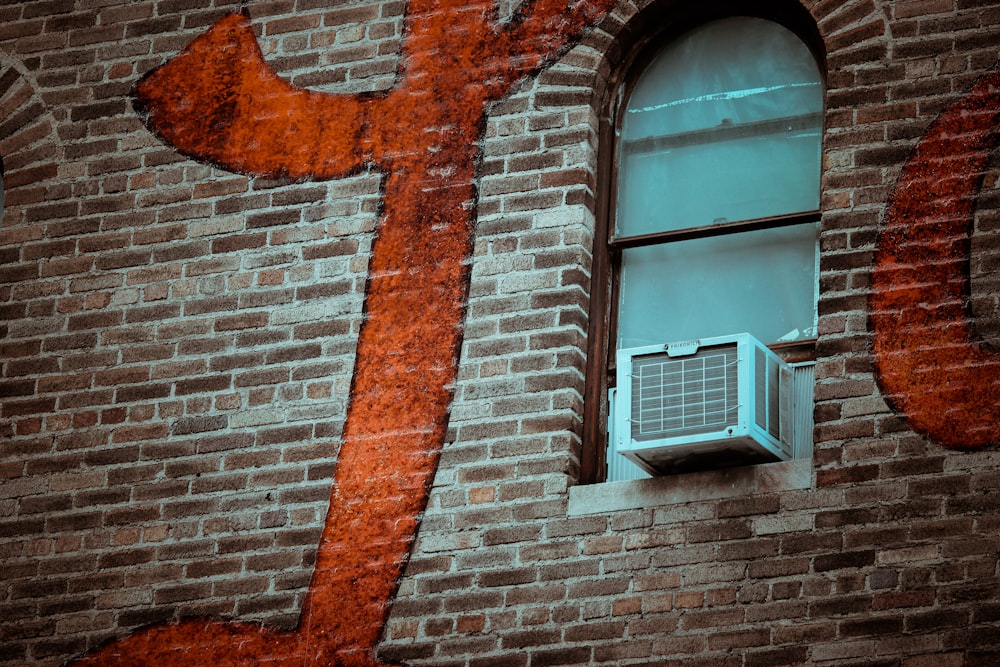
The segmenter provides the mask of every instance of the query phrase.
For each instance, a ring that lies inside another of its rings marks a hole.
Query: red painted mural
[[[409,553],[443,445],[460,352],[477,197],[475,179],[487,107],[578,42],[584,31],[609,11],[611,0],[528,0],[511,22],[498,22],[493,0],[408,0],[400,69],[395,86],[388,93],[344,96],[318,93],[293,87],[278,77],[265,62],[245,11],[222,18],[178,56],[145,77],[135,88],[135,102],[152,130],[183,153],[237,172],[302,179],[333,179],[370,167],[384,174],[383,209],[372,250],[365,307],[347,416],[316,565],[298,628],[287,633],[252,624],[195,619],[153,627],[102,648],[74,663],[82,665],[377,665],[374,650]]]
[[[927,131],[903,169],[889,203],[877,243],[869,305],[878,382],[889,403],[906,417],[914,429],[949,448],[970,449],[1000,442],[1000,353],[975,336],[969,305],[970,294],[969,257],[974,212],[987,164],[1000,138],[1000,66],[979,77],[968,93],[943,111]]]

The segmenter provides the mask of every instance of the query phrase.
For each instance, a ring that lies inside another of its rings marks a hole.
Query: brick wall
[[[646,10],[670,17],[676,6],[624,2],[562,60],[492,107],[483,140],[471,294],[448,438],[423,523],[379,648],[383,659],[430,665],[682,664],[727,665],[831,664],[988,665],[1000,661],[998,450],[949,451],[918,434],[884,402],[873,371],[867,301],[877,230],[903,164],[930,123],[998,59],[1000,5],[984,0],[833,0],[803,3],[818,23],[828,53],[816,443],[802,483],[788,484],[783,469],[761,475],[750,491],[716,497],[670,496],[671,480],[577,486],[597,177],[598,121],[608,83]],[[0,140],[6,205],[0,235],[0,556],[0,665],[56,665],[146,624],[197,615],[295,627],[322,529],[350,384],[381,180],[374,172],[328,182],[288,182],[238,175],[185,158],[143,128],[127,96],[137,78],[173,55],[236,4],[191,0],[125,3],[53,0],[0,4]],[[275,69],[297,85],[333,92],[385,91],[397,69],[405,2],[280,0],[249,3],[262,50]],[[997,337],[996,230],[1000,168],[994,152],[979,200],[970,264],[977,331],[992,341]],[[633,508],[605,500],[630,494],[651,500]]]

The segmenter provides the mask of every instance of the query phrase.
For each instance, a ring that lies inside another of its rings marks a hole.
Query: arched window
[[[619,108],[605,261],[610,288],[606,300],[603,379],[613,405],[602,418],[610,434],[606,458],[609,480],[808,456],[811,446],[811,360],[817,327],[819,194],[824,85],[814,53],[796,33],[778,22],[747,15],[707,21],[653,51],[626,83]],[[744,444],[704,434],[727,423],[726,409],[735,417],[736,388],[736,364],[746,364],[756,402],[761,427],[781,441],[791,430],[790,401],[807,397],[810,404],[796,409],[810,420],[783,453],[758,448],[750,435]],[[759,340],[763,366],[731,359],[712,371],[711,350],[747,333],[751,351]],[[647,365],[645,379],[622,392],[620,358],[631,364],[633,351],[649,354],[664,351]],[[647,471],[641,474],[617,449],[670,440],[654,455],[629,457]],[[773,428],[768,424],[767,411],[775,413]],[[590,409],[588,419],[603,411]],[[623,392],[629,405],[618,403]]]

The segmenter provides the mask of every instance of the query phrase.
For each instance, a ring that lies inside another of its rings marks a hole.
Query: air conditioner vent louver
[[[728,424],[735,424],[738,415],[737,386],[737,362],[735,346],[717,349],[702,350],[689,357],[673,359],[666,352],[634,358],[631,375],[632,399],[630,424],[633,440],[642,442],[669,437],[676,437],[716,431]]]
[[[793,457],[793,430],[805,422],[798,413],[807,410],[811,418],[811,401],[800,400],[806,387],[787,364],[749,334],[737,334],[694,341],[619,351],[617,392],[613,448],[652,474],[684,470],[734,466],[746,463],[786,460]]]

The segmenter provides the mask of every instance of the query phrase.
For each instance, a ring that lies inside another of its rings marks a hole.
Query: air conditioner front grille
[[[632,401],[631,408],[631,436],[634,441],[644,441],[714,432],[736,424],[738,419],[738,358],[736,345],[702,348],[694,355],[681,358],[671,358],[667,353],[644,355],[633,359],[631,382]]]

